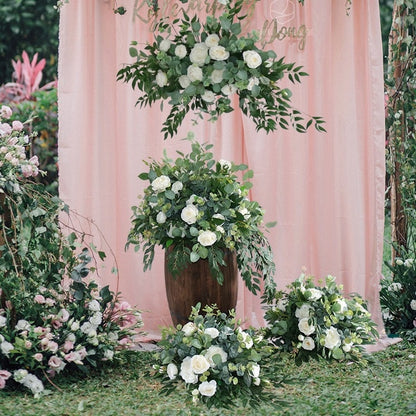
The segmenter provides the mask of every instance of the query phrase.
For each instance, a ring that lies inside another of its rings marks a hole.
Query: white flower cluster
[[[179,368],[173,363],[167,364],[166,373],[170,380],[175,380],[178,376],[187,384],[199,384],[192,392],[193,401],[197,403],[199,395],[207,397],[211,397],[216,394],[218,385],[213,377],[210,381],[211,370],[226,363],[230,374],[237,371],[241,372],[241,368],[232,362],[227,362],[229,357],[227,353],[222,346],[212,343],[209,347],[192,356],[186,356],[182,361]],[[204,329],[197,326],[192,322],[189,322],[182,327],[185,338],[189,338],[198,333],[202,333],[209,336],[213,340],[218,339],[221,333],[216,327],[209,327]],[[227,327],[222,329],[223,333],[229,335],[236,334],[240,347],[241,351],[251,349],[255,343],[249,333],[243,330],[239,327],[235,330]],[[257,386],[261,384],[260,373],[261,368],[259,364],[253,361],[248,361],[245,365],[249,375],[253,380],[253,384]],[[238,378],[231,375],[226,383],[238,384]]]
[[[178,81],[182,89],[188,88],[192,83],[204,81],[204,77],[207,77],[204,72],[204,66],[220,61],[226,61],[230,58],[230,53],[224,46],[220,45],[220,37],[216,34],[208,34],[204,42],[197,42],[189,51],[189,60],[191,64],[186,69],[186,73],[180,76]],[[158,45],[160,52],[167,53],[174,45],[174,55],[181,60],[188,56],[188,50],[186,44],[174,44],[168,39],[162,39]],[[257,69],[262,63],[262,59],[258,52],[251,50],[247,50],[242,53],[243,60],[248,69]],[[225,69],[214,69],[209,76],[209,80],[211,85],[223,83]],[[164,71],[158,70],[155,79],[156,84],[161,88],[165,87],[169,83],[168,74]],[[210,88],[205,88],[201,94],[201,98],[208,103],[213,103],[216,98],[216,93]],[[220,92],[226,97],[238,91],[237,86],[233,83],[225,83],[221,88]],[[255,85],[259,85],[260,81],[258,77],[252,77],[247,80],[246,90],[251,91]]]
[[[26,177],[33,177],[38,175],[39,171],[38,167],[39,163],[37,156],[33,156],[27,160],[25,147],[29,144],[30,137],[22,133],[24,125],[19,121],[16,120],[11,123],[4,122],[12,116],[12,111],[10,107],[3,105],[0,108],[0,187],[4,187],[4,182],[13,178],[13,175],[20,174]]]

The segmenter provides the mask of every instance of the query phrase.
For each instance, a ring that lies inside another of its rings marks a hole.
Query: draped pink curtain
[[[282,289],[299,275],[303,267],[317,278],[330,274],[337,276],[337,281],[344,284],[345,292],[358,292],[368,300],[374,319],[382,330],[378,291],[382,259],[384,214],[384,124],[382,55],[378,0],[354,1],[350,14],[346,14],[344,2],[337,0],[306,0],[303,7],[294,0],[266,0],[259,2],[247,25],[247,29],[258,28],[266,49],[274,49],[278,55],[303,66],[310,76],[303,79],[301,86],[292,86],[295,106],[308,114],[324,116],[327,133],[318,133],[311,128],[307,134],[298,134],[294,130],[278,131],[268,135],[256,131],[251,121],[237,111],[220,118],[217,123],[201,122],[195,127],[190,115],[175,138],[164,141],[160,131],[166,111],[162,112],[157,103],[153,108],[140,109],[134,106],[137,96],[129,86],[116,81],[116,74],[124,62],[132,62],[127,51],[131,40],[144,43],[153,36],[144,20],[147,8],[146,1],[120,0],[116,4],[127,8],[126,16],[113,15],[111,0],[71,0],[61,11],[59,70],[59,149],[60,195],[76,212],[93,219],[100,232],[96,231],[96,246],[111,247],[117,261],[120,281],[110,273],[112,261],[100,273],[103,282],[120,291],[126,299],[144,310],[145,328],[151,332],[171,323],[164,289],[163,252],[158,252],[151,271],[142,272],[142,254],[124,250],[130,223],[131,209],[145,185],[136,176],[146,169],[142,161],[149,157],[160,159],[164,148],[173,157],[176,150],[188,151],[187,144],[179,140],[192,130],[200,140],[213,143],[216,157],[248,164],[255,174],[251,197],[259,202],[266,211],[266,221],[278,221],[269,236],[274,252],[277,269],[276,281]],[[255,326],[263,323],[260,299],[248,293],[241,284],[237,310],[239,315]],[[180,1],[159,2],[181,7]]]

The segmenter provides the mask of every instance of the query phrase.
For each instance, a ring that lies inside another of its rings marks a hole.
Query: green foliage
[[[26,125],[26,129],[30,135],[32,133],[38,133],[32,138],[31,156],[37,155],[39,162],[39,168],[47,174],[44,176],[37,176],[36,181],[44,184],[46,191],[54,195],[58,195],[58,170],[57,166],[58,154],[58,127],[57,104],[57,90],[55,88],[45,91],[35,91],[30,100],[25,100],[15,104],[10,104],[13,109],[13,114],[10,120],[31,120]]]
[[[186,155],[177,151],[179,156],[174,162],[166,157],[160,162],[155,161],[145,162],[150,169],[140,175],[140,179],[149,181],[149,185],[144,191],[144,195],[138,206],[133,207],[132,227],[129,233],[127,246],[134,245],[136,250],[142,249],[144,253],[143,258],[144,270],[149,269],[153,263],[155,246],[159,245],[168,250],[168,266],[173,275],[177,275],[191,262],[207,258],[213,276],[221,283],[223,278],[220,268],[224,263],[224,249],[229,249],[236,252],[238,268],[249,290],[255,294],[260,291],[261,281],[264,281],[264,290],[267,298],[272,298],[275,286],[273,278],[275,270],[271,248],[263,232],[263,211],[258,203],[247,198],[251,183],[247,180],[240,184],[235,173],[246,170],[246,165],[235,165],[226,160],[215,161],[211,152],[212,145],[200,144],[190,136],[192,151]],[[253,173],[247,173],[245,177],[250,178]]]
[[[189,16],[183,11],[181,19],[176,19],[172,22],[161,19],[156,26],[155,42],[146,44],[143,50],[137,48],[137,42],[131,42],[130,55],[137,60],[133,64],[125,65],[118,73],[118,79],[131,84],[132,88],[144,94],[138,97],[137,104],[143,107],[150,106],[159,100],[168,100],[171,108],[162,128],[165,139],[175,134],[189,111],[195,113],[201,119],[204,113],[209,114],[210,120],[215,121],[219,115],[233,111],[232,95],[237,93],[239,100],[239,107],[245,115],[252,119],[258,130],[273,131],[278,128],[287,129],[291,126],[299,132],[305,132],[313,123],[318,131],[324,131],[322,117],[308,117],[306,122],[303,114],[292,106],[290,89],[281,87],[279,81],[286,76],[293,83],[299,83],[307,73],[293,63],[286,63],[283,58],[278,59],[274,51],[262,51],[256,45],[257,36],[253,33],[247,36],[241,36],[241,12],[243,0],[232,0],[224,7],[223,14],[218,18],[212,15],[207,16],[205,22],[201,22],[197,15]]]
[[[12,71],[11,66],[11,60],[21,54],[23,50],[27,51],[29,55],[34,55],[37,51],[41,57],[45,57],[48,63],[45,73],[46,78],[51,80],[56,78],[57,70],[58,34],[59,15],[54,7],[56,4],[56,0],[0,0],[0,13],[1,19],[0,42],[0,84],[2,84],[11,78]]]
[[[392,275],[384,278],[381,282],[380,300],[386,329],[389,334],[398,335],[416,342],[416,246],[414,241],[408,249],[397,247],[398,252],[400,256],[396,258],[393,264],[385,263],[392,273]]]

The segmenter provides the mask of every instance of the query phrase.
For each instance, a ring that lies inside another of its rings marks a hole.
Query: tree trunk
[[[406,134],[403,104],[398,93],[403,77],[404,69],[401,57],[401,39],[405,38],[406,34],[402,23],[403,19],[407,12],[406,8],[398,5],[396,0],[393,7],[393,14],[392,25],[389,38],[389,66],[393,70],[389,72],[393,77],[395,85],[388,90],[388,103],[390,110],[395,114],[400,114],[400,124],[392,126],[388,132],[389,142],[389,149],[391,157],[392,171],[390,177],[391,228],[391,240],[393,244],[392,251],[392,262],[397,256],[397,251],[395,247],[400,247],[407,248],[407,221],[402,202],[402,198],[400,189],[401,185],[401,166],[397,155],[404,153],[404,143]],[[398,45],[398,52],[394,51],[393,45]]]

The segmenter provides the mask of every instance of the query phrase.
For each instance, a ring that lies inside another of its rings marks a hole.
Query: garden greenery
[[[31,138],[24,131],[24,124],[16,120],[11,123],[12,109],[3,105],[0,109],[0,389],[19,383],[28,388],[37,396],[44,392],[44,382],[65,369],[97,367],[116,358],[119,351],[131,345],[141,326],[140,314],[106,287],[101,287],[88,275],[97,268],[90,265],[92,252],[82,247],[83,233],[72,232],[67,238],[61,230],[60,216],[70,211],[58,198],[47,193],[43,185],[29,180],[39,174],[37,157],[26,157]],[[97,252],[97,256],[103,259],[106,253]]]
[[[224,249],[235,251],[239,270],[248,289],[255,294],[261,290],[261,281],[263,281],[266,298],[272,298],[275,288],[273,277],[275,270],[271,248],[263,232],[263,211],[258,203],[247,198],[248,192],[252,185],[249,179],[253,175],[252,171],[245,172],[243,185],[239,183],[236,173],[247,169],[247,165],[237,165],[225,160],[214,161],[211,151],[212,145],[200,143],[188,135],[192,150],[189,154],[178,153],[179,157],[174,161],[166,157],[160,162],[155,161],[145,162],[150,170],[139,175],[140,179],[150,181],[138,206],[133,207],[132,227],[129,233],[127,246],[134,245],[136,250],[142,249],[144,253],[143,260],[145,271],[151,267],[154,257],[155,246],[159,245],[167,250],[168,267],[174,276],[181,272],[189,263],[196,262],[200,259],[207,259],[213,276],[221,284],[224,279],[219,266],[224,265]]]
[[[203,112],[209,114],[211,120],[216,120],[219,115],[233,111],[232,96],[237,93],[239,107],[244,114],[253,120],[257,130],[273,131],[278,128],[287,129],[291,126],[299,132],[305,132],[313,123],[318,131],[324,131],[322,117],[309,117],[306,123],[301,112],[291,106],[291,89],[281,87],[280,81],[286,76],[292,83],[301,82],[301,77],[307,75],[300,66],[284,62],[284,58],[278,58],[274,50],[264,51],[256,46],[257,37],[256,32],[243,37],[240,21],[245,17],[240,15],[244,0],[219,1],[224,8],[220,16],[208,15],[203,23],[197,15],[189,16],[182,9],[182,17],[171,21],[162,18],[156,25],[155,42],[146,44],[144,50],[137,48],[137,42],[133,42],[129,52],[137,61],[126,65],[118,72],[118,79],[131,84],[133,89],[138,89],[142,94],[136,102],[142,107],[149,106],[159,100],[169,100],[170,112],[163,124],[164,139],[175,134],[187,114],[191,111],[202,117]]]

